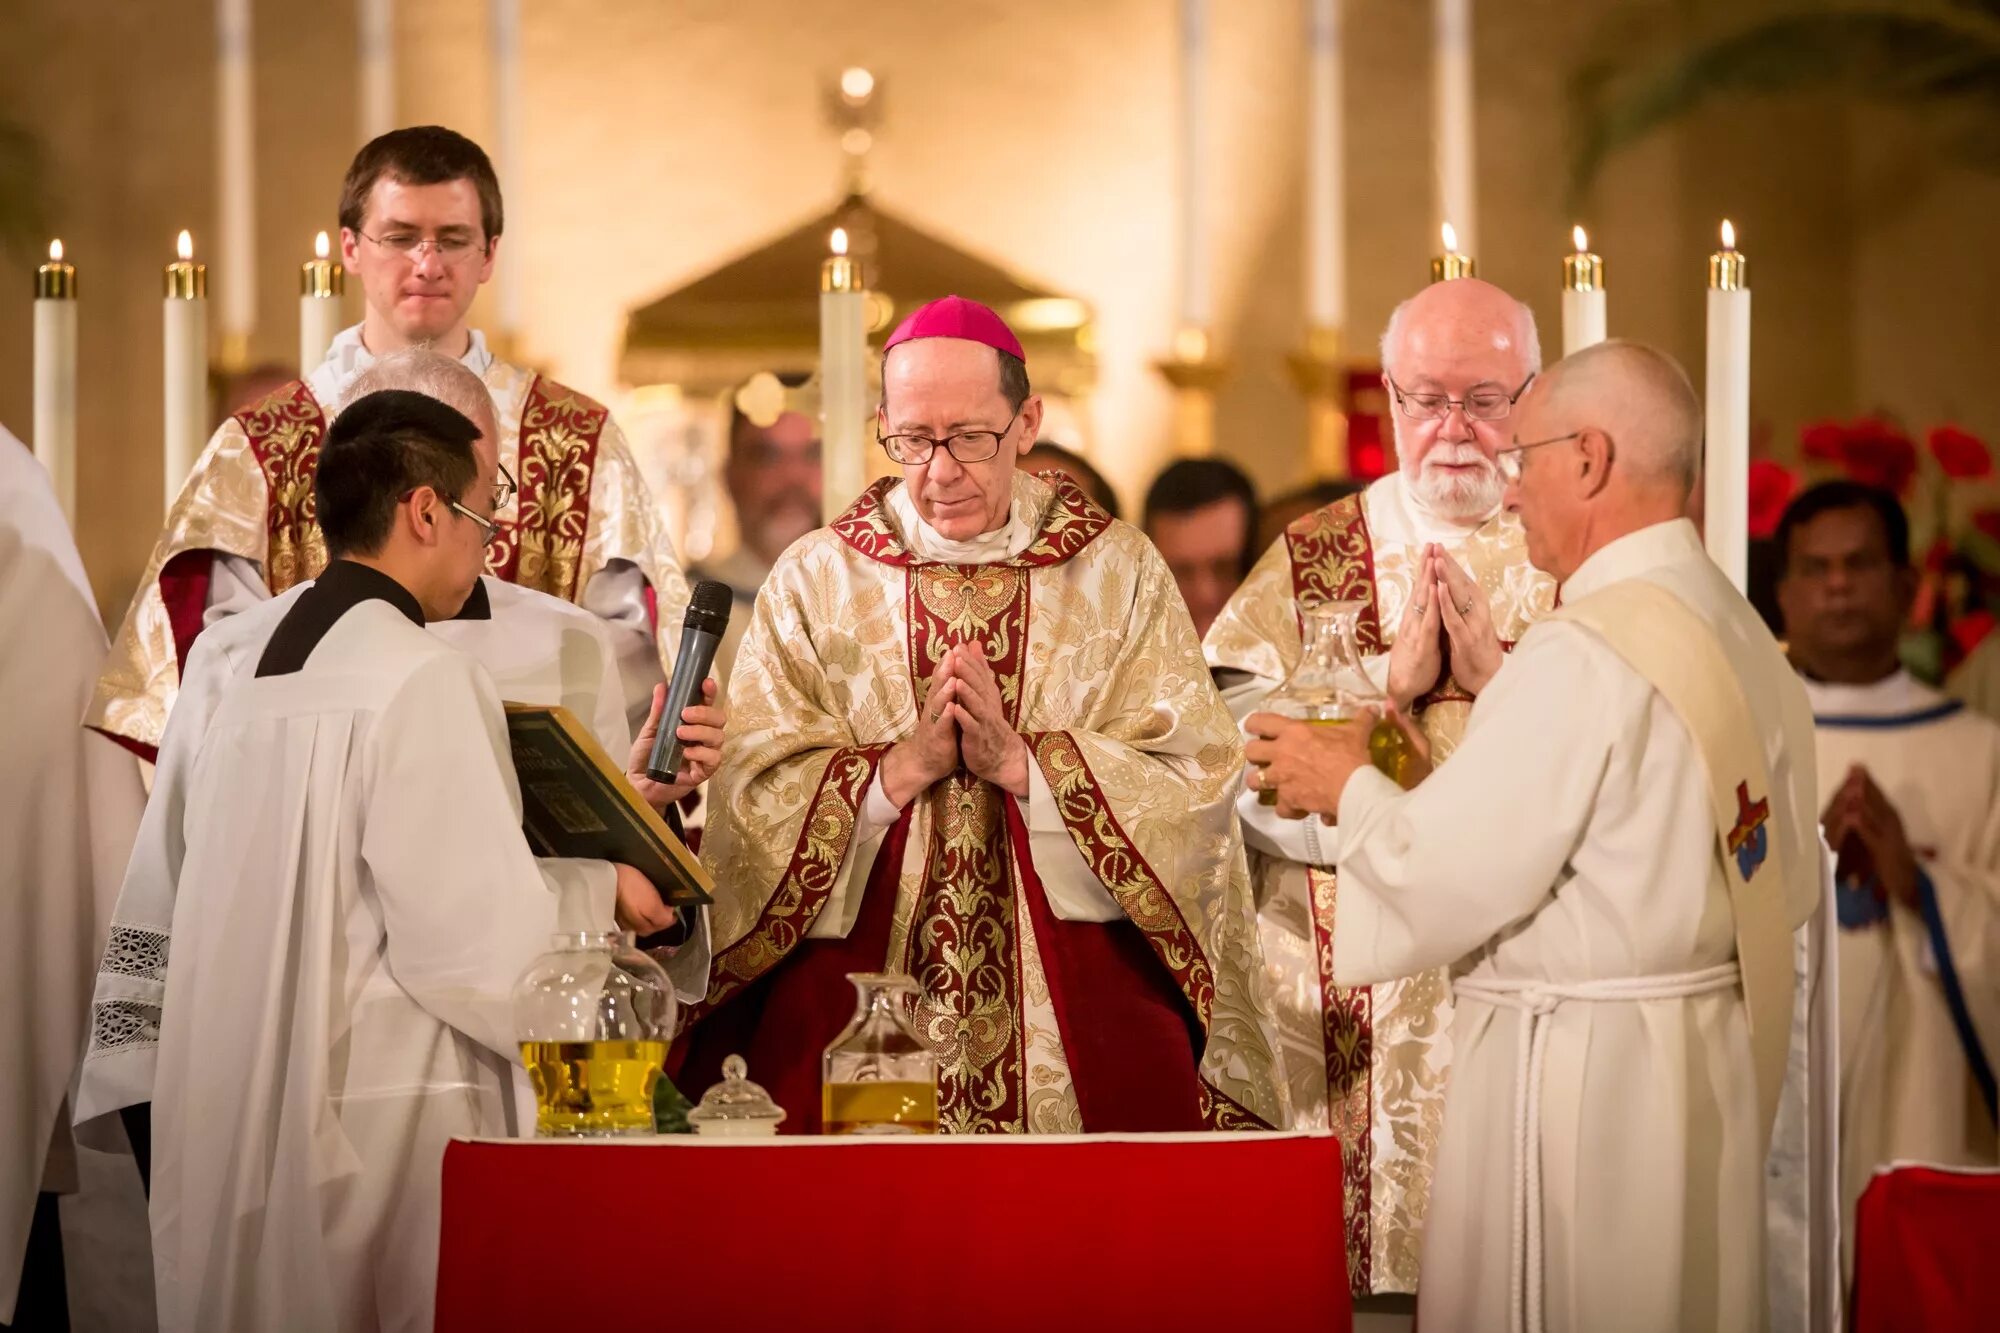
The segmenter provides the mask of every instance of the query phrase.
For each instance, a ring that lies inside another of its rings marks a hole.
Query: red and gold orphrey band
[[[574,600],[589,521],[591,484],[598,445],[609,410],[541,376],[535,376],[523,404],[515,472],[520,488],[515,518],[501,518],[488,548],[487,570],[496,577],[568,600]],[[264,572],[273,596],[320,574],[328,558],[316,520],[312,482],[327,424],[324,412],[305,383],[294,381],[237,416],[267,485],[266,519],[269,545]]]
[[[1373,1032],[1372,993],[1368,987],[1338,988],[1325,981],[1333,975],[1333,923],[1337,886],[1334,872],[1308,867],[1308,887],[1318,971],[1322,980],[1321,1035],[1324,1052],[1331,1126],[1341,1145],[1345,1210],[1352,1289],[1363,1293],[1370,1289],[1371,1247],[1369,1243],[1372,1161],[1372,1078]],[[1286,531],[1296,605],[1302,609],[1333,601],[1360,602],[1363,608],[1357,624],[1357,647],[1366,655],[1384,650],[1376,599],[1372,543],[1360,496],[1349,496],[1296,521]]]

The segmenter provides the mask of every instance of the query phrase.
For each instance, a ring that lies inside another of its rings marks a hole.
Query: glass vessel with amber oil
[[[523,1058],[536,1098],[536,1134],[540,1137],[644,1136],[655,1132],[655,1098],[678,1007],[671,984],[660,965],[637,948],[632,932],[582,932],[553,935],[550,951],[533,962],[514,988],[513,1011]]]
[[[1303,645],[1299,665],[1285,682],[1266,699],[1261,709],[1318,726],[1348,726],[1367,708],[1383,713],[1370,732],[1369,756],[1374,766],[1405,787],[1413,785],[1415,755],[1404,732],[1386,716],[1389,698],[1366,674],[1356,639],[1363,603],[1356,601],[1331,601],[1304,608],[1301,612]],[[1259,792],[1260,804],[1276,805],[1277,793],[1268,787]]]
[[[910,1025],[907,1001],[917,993],[917,983],[904,973],[848,974],[858,993],[854,1018],[823,1054],[823,1133],[831,1135],[933,1134],[937,1132],[937,1058]]]

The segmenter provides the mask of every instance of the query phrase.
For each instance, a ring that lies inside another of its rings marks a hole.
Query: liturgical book
[[[648,876],[669,906],[684,908],[710,904],[713,884],[707,872],[573,714],[561,706],[505,704],[512,753],[522,796],[524,833],[537,856],[608,860],[629,865]]]

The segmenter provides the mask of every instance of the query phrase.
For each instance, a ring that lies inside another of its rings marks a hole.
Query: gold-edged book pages
[[[607,860],[627,864],[645,874],[659,890],[666,904],[678,908],[705,905],[712,901],[713,882],[703,866],[631,784],[621,766],[613,761],[575,716],[564,707],[507,703],[505,707],[511,749],[522,797],[524,833],[537,856]]]

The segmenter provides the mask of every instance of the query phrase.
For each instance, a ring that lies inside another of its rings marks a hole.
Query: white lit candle
[[[344,268],[331,258],[328,232],[320,231],[315,239],[315,258],[302,264],[300,306],[300,377],[309,376],[324,360],[332,342],[342,327],[342,297],[344,293]]]
[[[1311,0],[1309,35],[1309,143],[1307,214],[1308,312],[1310,327],[1323,330],[1338,330],[1345,322],[1344,148],[1342,122],[1342,82],[1340,28],[1340,0]]]
[[[1206,134],[1203,113],[1206,55],[1207,0],[1182,0],[1180,29],[1182,65],[1181,97],[1179,102],[1181,178],[1180,205],[1180,323],[1183,328],[1207,330],[1213,317],[1210,264],[1209,206],[1204,149]]]
[[[823,514],[830,520],[845,510],[866,486],[868,477],[865,439],[867,334],[865,298],[859,261],[848,255],[848,236],[843,228],[834,228],[830,241],[831,256],[822,265],[820,308],[820,365]]]
[[[394,63],[394,0],[357,0],[360,138],[366,142],[395,128]]]
[[[1603,260],[1589,250],[1587,234],[1580,225],[1573,228],[1574,253],[1563,259],[1563,328],[1565,357],[1607,338],[1607,304]]]
[[[216,0],[217,84],[217,132],[219,211],[218,259],[222,292],[218,314],[222,338],[222,367],[238,371],[248,364],[250,340],[255,327],[257,262],[253,131],[255,122],[251,60],[252,26],[250,0]]]
[[[1459,278],[1476,276],[1476,262],[1472,256],[1460,250],[1458,234],[1453,224],[1448,221],[1440,226],[1442,253],[1431,261],[1431,282],[1438,282]]]
[[[1746,258],[1736,250],[1734,227],[1726,219],[1721,225],[1722,249],[1710,257],[1707,305],[1706,448],[1704,467],[1705,545],[1709,555],[1741,592],[1747,589],[1748,537],[1748,482],[1750,410],[1751,303]]]
[[[75,267],[65,261],[62,243],[55,239],[49,247],[49,262],[37,268],[33,331],[33,449],[48,473],[72,531],[76,524],[76,440],[77,284]]]
[[[1472,0],[1434,0],[1433,31],[1433,140],[1437,217],[1454,221],[1467,252],[1477,252],[1476,202],[1475,198]]]
[[[493,164],[504,189],[515,191],[516,198],[526,191],[518,163],[520,136],[519,40],[520,0],[490,0],[489,37],[492,72],[493,138]],[[519,263],[520,252],[514,244],[501,245],[497,259],[496,323],[502,344],[511,352],[518,352],[517,339],[522,324],[523,284]]]
[[[177,240],[178,260],[165,269],[164,331],[164,491],[167,510],[171,509],[204,444],[206,422],[207,327],[206,266],[194,262],[191,234],[183,229]]]

